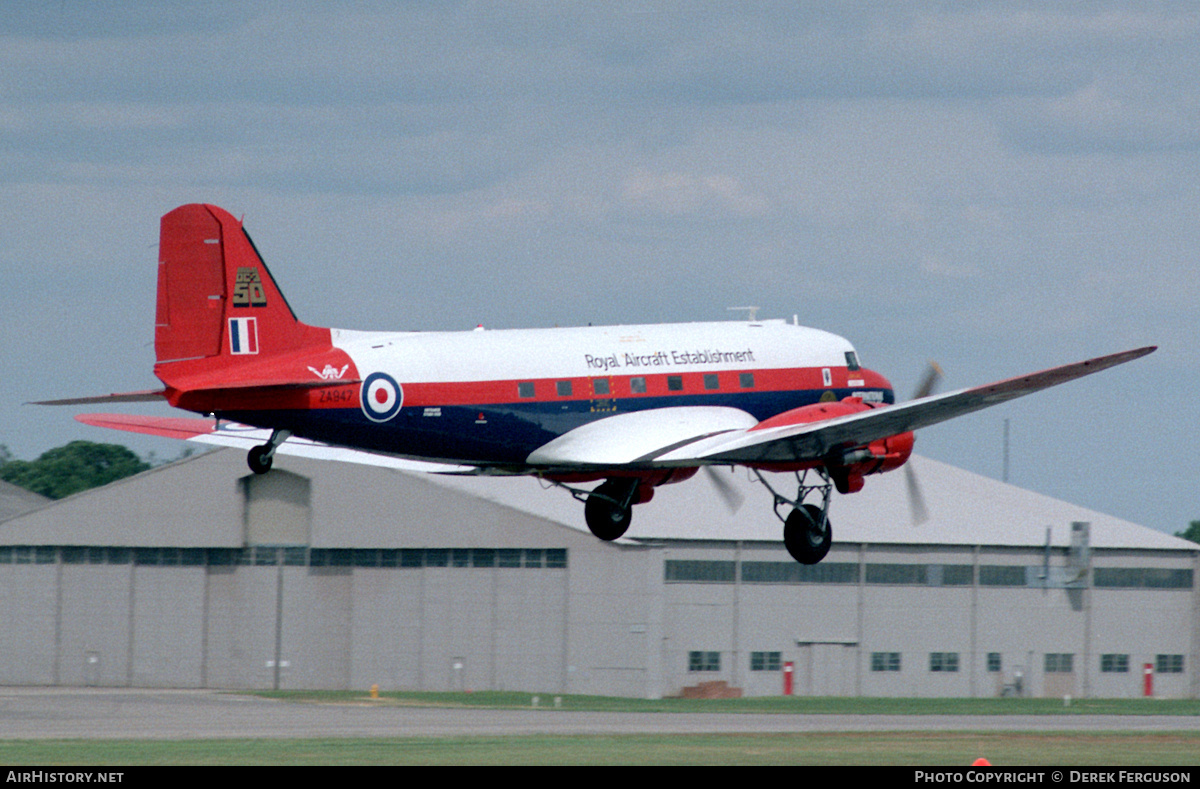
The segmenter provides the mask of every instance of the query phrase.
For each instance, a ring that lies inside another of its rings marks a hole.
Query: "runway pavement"
[[[208,690],[87,689],[75,688],[0,688],[0,737],[7,739],[69,738],[128,739],[489,736],[533,734],[732,733],[931,731],[1200,731],[1200,717],[1067,715],[1057,716],[851,715],[799,715],[783,714],[582,712],[547,709],[509,710],[415,707],[368,703],[317,704],[280,701]]]

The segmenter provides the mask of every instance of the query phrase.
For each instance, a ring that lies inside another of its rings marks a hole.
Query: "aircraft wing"
[[[529,455],[526,462],[546,470],[565,471],[572,468],[675,467],[715,464],[758,464],[791,463],[818,460],[837,449],[861,446],[886,437],[932,425],[1118,365],[1151,353],[1155,347],[1145,347],[971,388],[919,398],[897,405],[879,407],[814,422],[810,413],[788,412],[759,424],[749,413],[733,408],[688,406],[657,409],[616,415],[581,426],[547,443]]]
[[[985,385],[916,399],[898,405],[886,406],[817,422],[799,420],[789,425],[785,414],[770,420],[771,425],[706,437],[656,454],[652,460],[661,465],[677,465],[682,462],[717,463],[783,463],[816,459],[837,448],[860,446],[875,440],[928,426],[995,405],[1139,358],[1153,352],[1157,347],[1149,346],[1054,368]]]
[[[744,433],[758,424],[758,420],[745,411],[731,407],[678,406],[623,413],[588,423],[567,432],[540,447],[527,457],[526,462],[532,465],[549,468],[592,467],[615,467],[649,463],[672,449],[715,436],[731,433]]]
[[[246,450],[265,443],[271,436],[271,430],[226,422],[218,424],[210,419],[175,417],[154,417],[112,414],[85,414],[76,416],[76,420],[88,425]],[[323,460],[332,460],[407,471],[449,474],[476,474],[480,471],[477,467],[413,460],[335,446],[291,436],[276,449],[276,454]]]

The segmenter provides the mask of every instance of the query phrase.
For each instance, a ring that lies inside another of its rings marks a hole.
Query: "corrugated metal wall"
[[[547,568],[374,568],[229,565],[203,567],[90,564],[0,565],[0,607],[5,635],[0,641],[0,682],[6,684],[267,689],[364,689],[375,683],[383,689],[533,689],[563,692],[566,678],[567,570]]]

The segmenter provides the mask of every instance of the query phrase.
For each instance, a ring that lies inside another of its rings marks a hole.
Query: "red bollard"
[[[785,696],[789,696],[793,695],[794,662],[784,662],[783,673],[784,686],[783,691]]]
[[[1143,674],[1144,678],[1143,689],[1143,695],[1146,697],[1153,697],[1153,664],[1149,663],[1145,663],[1143,667]]]

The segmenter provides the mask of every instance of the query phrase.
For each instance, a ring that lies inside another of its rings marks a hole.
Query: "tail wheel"
[[[249,452],[247,458],[247,463],[249,467],[254,473],[259,475],[267,473],[271,469],[273,462],[273,448],[268,444],[253,447]]]
[[[273,456],[278,447],[292,435],[292,431],[281,428],[277,428],[272,431],[270,439],[266,444],[256,446],[249,451],[247,461],[249,468],[256,474],[266,474],[273,466]]]
[[[828,554],[832,541],[832,529],[828,519],[820,508],[812,504],[805,504],[794,509],[786,519],[784,529],[784,543],[790,555],[801,564],[810,565],[818,563]]]
[[[605,541],[616,540],[626,532],[631,522],[631,504],[621,504],[617,502],[629,502],[637,485],[637,480],[609,480],[594,489],[587,499],[585,505],[585,518],[590,531],[598,538]]]

